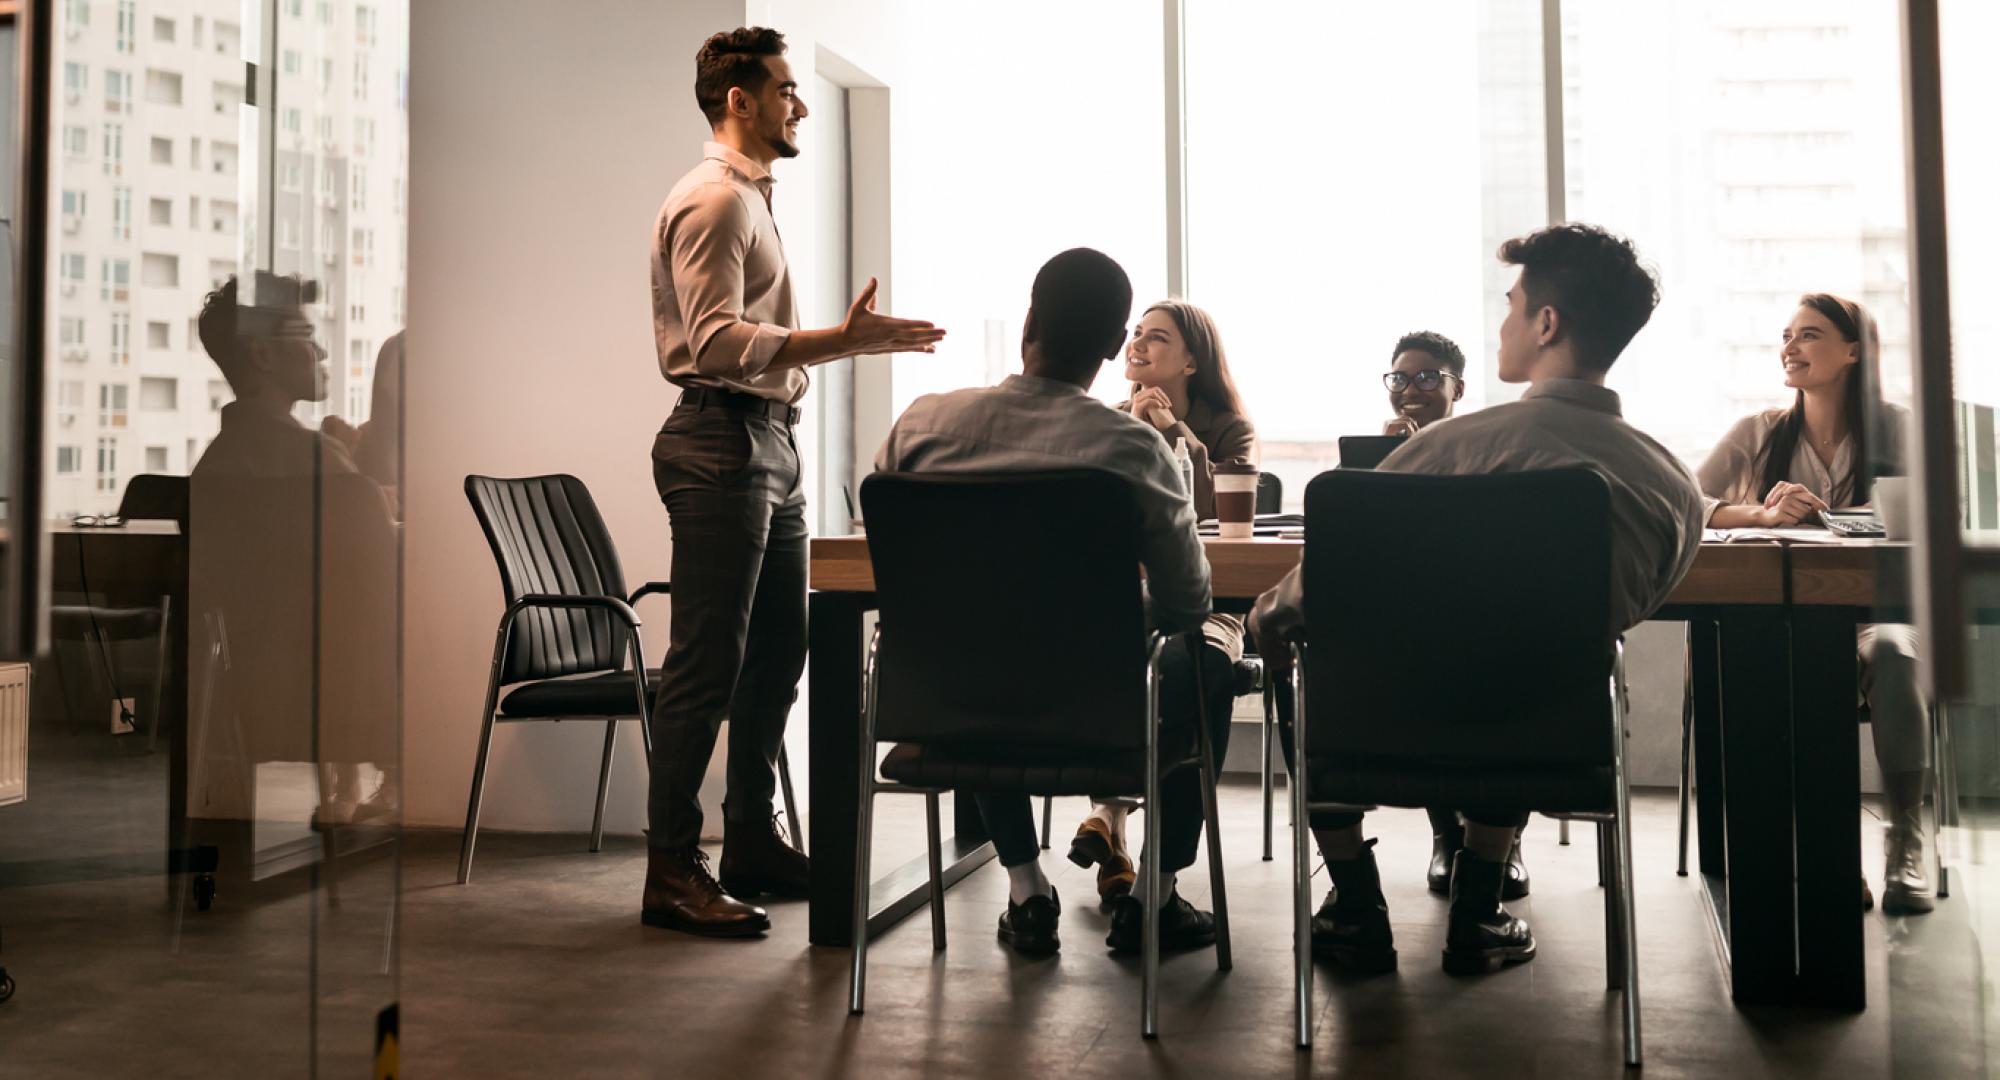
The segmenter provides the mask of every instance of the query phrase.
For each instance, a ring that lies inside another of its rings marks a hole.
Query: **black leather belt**
[[[801,417],[800,409],[786,403],[747,393],[707,387],[688,387],[683,389],[677,407],[700,409],[713,407],[754,414],[788,425],[796,425]]]

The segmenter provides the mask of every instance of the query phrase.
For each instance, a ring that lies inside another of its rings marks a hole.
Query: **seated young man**
[[[1501,381],[1531,384],[1521,399],[1421,430],[1380,465],[1382,470],[1447,475],[1511,472],[1581,465],[1598,471],[1610,485],[1612,524],[1611,633],[1620,635],[1657,609],[1692,564],[1702,533],[1702,500],[1690,474],[1662,445],[1622,420],[1619,396],[1603,385],[1607,370],[1647,321],[1658,300],[1657,284],[1629,242],[1591,226],[1567,223],[1503,243],[1498,257],[1521,268],[1500,333],[1498,368]],[[1478,973],[1534,958],[1532,930],[1500,905],[1505,865],[1517,830],[1526,820],[1525,807],[1464,807],[1466,848],[1455,855],[1450,885],[1451,904],[1443,967],[1449,973]],[[1392,936],[1370,841],[1363,838],[1360,814],[1319,813],[1310,822],[1335,889],[1312,922],[1315,953],[1363,972],[1394,969]],[[1281,642],[1303,619],[1302,577],[1296,570],[1260,598],[1252,620],[1259,642]],[[1284,655],[1274,644],[1266,657]]]
[[[1035,280],[1022,335],[1023,372],[995,386],[921,397],[898,419],[876,459],[878,470],[902,472],[982,472],[1088,468],[1114,473],[1132,483],[1142,515],[1142,554],[1154,623],[1171,633],[1198,629],[1211,609],[1210,572],[1177,464],[1160,432],[1146,421],[1109,407],[1086,393],[1104,363],[1118,356],[1133,298],[1129,279],[1117,263],[1097,251],[1078,248],[1059,254],[1042,267]],[[1198,773],[1193,769],[1180,769],[1161,786],[1161,896],[1145,897],[1140,889],[1116,902],[1107,943],[1116,952],[1137,953],[1141,944],[1144,902],[1159,905],[1162,949],[1195,949],[1215,942],[1214,916],[1191,906],[1175,891],[1175,873],[1193,863],[1204,820]],[[1027,794],[978,795],[977,804],[1009,879],[1009,906],[999,921],[999,939],[1023,954],[1047,954],[1058,950],[1059,897],[1039,866],[1039,843]],[[1192,731],[1198,713],[1192,660],[1183,648],[1165,650],[1161,704],[1163,729]],[[1204,650],[1202,677],[1208,686],[1226,684],[1231,674],[1226,656],[1213,647]],[[1218,761],[1227,743],[1227,711],[1209,718]]]

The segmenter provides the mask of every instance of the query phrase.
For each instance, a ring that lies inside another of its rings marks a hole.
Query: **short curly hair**
[[[1521,285],[1529,311],[1553,306],[1561,316],[1562,332],[1570,338],[1579,362],[1600,371],[1608,369],[1648,320],[1660,300],[1659,281],[1652,271],[1642,264],[1632,242],[1593,225],[1570,223],[1548,227],[1501,244],[1497,258],[1522,268]]]
[[[696,57],[695,96],[699,107],[712,126],[720,124],[725,115],[729,89],[739,87],[752,94],[761,92],[770,76],[765,57],[784,55],[787,48],[782,32],[764,27],[741,27],[712,35],[703,43]]]
[[[1420,331],[1406,334],[1397,341],[1390,358],[1392,365],[1395,357],[1407,351],[1417,351],[1429,355],[1453,374],[1462,377],[1465,369],[1465,357],[1461,349],[1444,335],[1431,331]]]

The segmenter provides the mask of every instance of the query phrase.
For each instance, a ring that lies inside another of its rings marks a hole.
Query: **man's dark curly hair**
[[[1462,377],[1465,369],[1465,357],[1460,348],[1447,337],[1432,331],[1421,331],[1407,334],[1398,340],[1392,352],[1390,360],[1393,365],[1395,357],[1407,351],[1415,351],[1428,354],[1453,374]]]
[[[704,42],[697,54],[695,92],[697,103],[712,126],[720,123],[725,115],[729,89],[739,87],[753,95],[762,91],[770,76],[765,57],[784,55],[787,48],[782,32],[764,27],[741,27],[713,35]]]
[[[1561,317],[1561,332],[1572,340],[1578,362],[1598,370],[1607,370],[1647,321],[1660,299],[1657,277],[1641,263],[1632,242],[1595,226],[1571,223],[1551,226],[1501,244],[1497,254],[1502,261],[1522,267],[1521,285],[1529,314],[1545,306],[1555,307]]]

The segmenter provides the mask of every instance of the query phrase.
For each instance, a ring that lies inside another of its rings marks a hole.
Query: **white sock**
[[[1120,801],[1098,802],[1094,800],[1090,817],[1103,822],[1112,838],[1115,847],[1121,848],[1125,847],[1125,823],[1130,810],[1128,805]]]
[[[1158,906],[1165,907],[1169,899],[1174,895],[1176,886],[1176,874],[1163,871],[1160,877],[1160,895],[1157,901]],[[1142,857],[1138,872],[1138,877],[1132,895],[1143,906],[1147,900],[1147,876]]]
[[[1036,859],[1017,866],[1006,867],[1009,880],[1009,893],[1011,902],[1018,905],[1035,896],[1053,897],[1053,888]]]

